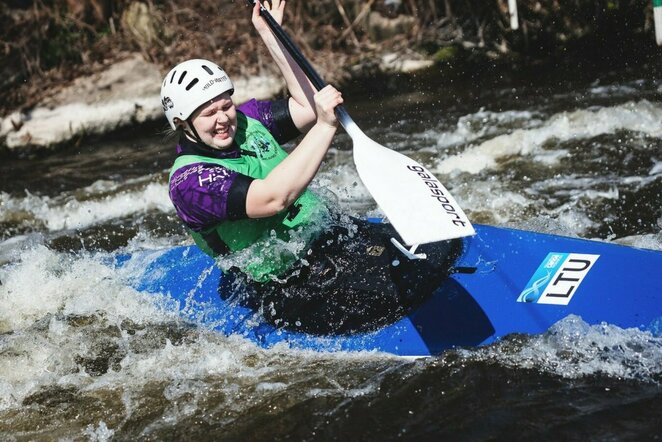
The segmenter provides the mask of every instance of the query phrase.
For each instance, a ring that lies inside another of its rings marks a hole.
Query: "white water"
[[[0,222],[20,219],[31,225],[44,228],[49,231],[56,231],[68,229],[81,229],[107,221],[153,210],[168,212],[175,211],[168,197],[167,186],[163,183],[146,182],[136,189],[118,191],[115,183],[104,181],[99,181],[88,187],[83,189],[75,195],[66,194],[56,198],[34,195],[27,191],[25,197],[15,197],[4,192],[0,193],[0,206],[4,208],[0,215]]]
[[[286,359],[320,359],[368,360],[379,356],[369,353],[321,355],[311,352],[291,351],[282,345],[271,351],[261,350],[249,341],[237,336],[227,337],[203,329],[191,328],[177,318],[177,308],[169,305],[167,299],[138,292],[128,286],[127,281],[142,269],[115,269],[108,264],[108,255],[71,256],[38,246],[21,254],[21,260],[0,270],[0,356],[0,411],[19,406],[25,398],[45,388],[75,387],[83,392],[89,392],[119,389],[126,392],[126,406],[132,407],[131,392],[137,392],[155,382],[166,384],[166,399],[175,405],[180,398],[215,379],[224,378],[233,380],[226,387],[229,393],[246,383],[267,394],[275,388],[268,380]],[[102,374],[90,372],[90,362],[109,348],[117,355],[115,364]],[[228,406],[242,408],[241,404],[228,397]],[[183,340],[174,343],[170,340],[183,336]]]
[[[552,116],[540,127],[528,129],[517,129],[511,133],[498,136],[488,140],[476,146],[470,146],[461,153],[440,160],[436,171],[445,174],[464,172],[475,174],[483,170],[497,167],[498,161],[504,157],[518,155],[531,156],[536,161],[546,164],[555,164],[559,158],[567,153],[562,150],[548,152],[544,146],[551,141],[562,141],[586,139],[623,130],[642,133],[656,138],[662,134],[662,105],[645,101],[629,102],[611,107],[581,109],[563,112]]]
[[[110,417],[92,413],[78,436],[99,440],[111,439],[121,420],[130,420],[148,406],[161,407],[160,419],[178,421],[206,409],[223,410],[227,419],[261,404],[268,404],[294,384],[302,397],[356,397],[379,389],[380,376],[361,382],[347,381],[345,370],[373,364],[377,372],[400,363],[385,354],[323,354],[290,350],[282,345],[266,352],[239,336],[227,337],[183,324],[166,300],[136,292],[128,283],[132,275],[108,266],[110,256],[100,252],[65,253],[47,247],[45,236],[83,229],[138,215],[148,218],[155,213],[173,214],[164,183],[150,175],[121,186],[105,180],[57,197],[0,193],[0,222],[23,226],[25,234],[0,242],[0,405],[0,412],[16,411],[41,393],[72,387],[82,398],[120,402],[121,415]],[[588,139],[625,130],[658,138],[662,133],[662,105],[643,100],[628,100],[612,106],[571,109],[550,115],[535,111],[508,110],[499,112],[481,109],[413,136],[420,148],[412,154],[432,168],[474,221],[581,237],[597,225],[586,202],[598,204],[621,199],[624,187],[637,191],[662,179],[662,152],[650,151],[653,164],[645,174],[620,176],[568,174],[513,184],[501,164],[510,157],[520,157],[531,169],[552,167],[568,153],[558,143]],[[526,339],[521,345],[509,340],[492,346],[459,352],[467,360],[492,360],[509,367],[535,369],[570,378],[602,374],[617,378],[659,382],[662,369],[662,341],[649,333],[603,325],[589,326],[577,318],[568,318],[543,335]],[[373,215],[379,213],[357,176],[348,153],[336,149],[314,185],[335,195],[339,205],[350,212]],[[173,239],[154,235],[145,228],[128,242],[127,251],[171,246]],[[612,239],[623,243],[662,251],[662,219],[656,232]],[[596,86],[589,92],[596,95],[618,93],[628,97],[629,87]],[[393,138],[410,136],[396,133]]]
[[[662,334],[655,335],[636,329],[623,329],[606,324],[589,325],[576,316],[569,316],[551,327],[547,333],[527,339],[523,345],[512,339],[508,339],[489,347],[459,351],[463,357],[470,360],[492,360],[513,368],[531,368],[569,378],[578,378],[598,374],[606,375],[615,378],[659,382],[662,378]]]
[[[393,356],[375,353],[343,353],[321,354],[310,351],[290,350],[283,344],[267,351],[238,336],[227,337],[182,323],[164,299],[134,291],[125,283],[133,275],[112,269],[104,262],[105,256],[72,256],[37,247],[22,254],[21,261],[1,269],[0,313],[0,411],[19,407],[25,400],[45,389],[74,388],[84,396],[120,391],[128,416],[155,383],[162,387],[167,415],[179,419],[202,408],[207,388],[223,389],[226,402],[217,405],[239,412],[271,398],[295,379],[297,370],[310,377],[311,367],[335,364],[350,366],[355,363],[393,364]],[[533,368],[570,378],[599,374],[625,379],[659,381],[662,374],[662,338],[635,329],[625,330],[609,325],[588,325],[576,317],[568,317],[543,335],[528,338],[523,342],[508,340],[488,347],[459,351],[466,360],[491,360],[517,368]],[[352,397],[355,388],[310,386],[307,394],[314,396],[329,394]],[[106,372],[96,373],[92,362],[99,356],[109,357],[112,362]],[[378,380],[360,388],[378,389]],[[247,389],[252,392],[242,400],[236,395]],[[281,372],[287,366],[287,375]]]
[[[471,183],[457,179],[457,173],[464,172],[476,175],[497,167],[503,157],[524,156],[539,167],[546,167],[557,163],[567,152],[563,150],[550,150],[547,145],[561,141],[590,139],[596,136],[626,130],[657,137],[662,134],[662,105],[643,100],[608,107],[584,109],[559,113],[544,120],[530,112],[508,111],[498,113],[482,110],[460,118],[455,129],[447,131],[432,128],[413,136],[423,141],[422,152],[437,149],[437,160],[432,168],[468,214],[488,212],[494,216],[486,222],[505,224],[520,221],[525,208],[535,208],[540,193],[568,194],[573,202],[581,198],[596,199],[619,199],[618,184],[645,185],[658,180],[662,174],[662,152],[651,151],[652,158],[657,159],[646,176],[621,176],[617,184],[609,176],[581,177],[565,176],[531,183],[529,192],[524,189],[510,190],[507,183],[473,177]],[[20,222],[37,230],[57,231],[69,229],[82,229],[108,221],[156,211],[166,213],[175,212],[168,198],[166,184],[150,176],[127,183],[123,188],[110,181],[99,181],[76,192],[54,197],[34,195],[27,190],[24,197],[0,192],[0,222]],[[326,191],[347,211],[377,209],[355,171],[348,153],[332,150],[327,164],[313,185],[319,190]],[[445,157],[444,152],[450,147],[458,144],[469,144],[463,152]],[[470,143],[493,133],[499,134],[475,146]],[[507,134],[502,134],[504,127],[516,127]],[[573,234],[580,235],[586,229],[579,229]],[[437,140],[434,146],[429,145],[429,140]],[[557,213],[568,212],[559,207]],[[608,190],[594,188],[608,186]]]

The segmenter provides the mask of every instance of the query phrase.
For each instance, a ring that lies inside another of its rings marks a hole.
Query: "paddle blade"
[[[397,152],[382,146],[361,133],[359,136],[353,135],[354,149],[354,161],[360,178],[402,239],[405,244],[410,245],[421,244],[474,235],[475,230],[461,208],[443,185],[424,167],[415,161]]]

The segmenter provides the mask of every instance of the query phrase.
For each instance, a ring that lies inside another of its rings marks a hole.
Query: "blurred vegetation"
[[[290,0],[285,21],[286,28],[327,79],[339,83],[351,76],[370,75],[377,59],[386,52],[425,54],[443,65],[493,62],[534,62],[558,56],[571,49],[593,53],[599,48],[628,47],[623,41],[652,41],[652,9],[649,0],[519,0],[520,30],[510,31],[507,0]],[[202,57],[217,60],[233,75],[253,74],[273,68],[250,23],[250,12],[244,0],[190,0],[183,2],[168,0],[4,0],[0,5],[0,41],[2,48],[0,67],[0,115],[20,107],[30,107],[51,90],[81,75],[96,71],[136,50],[165,70],[185,58]]]

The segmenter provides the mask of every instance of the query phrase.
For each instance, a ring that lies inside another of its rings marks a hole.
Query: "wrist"
[[[337,119],[332,122],[328,122],[323,120],[318,119],[315,124],[314,127],[316,127],[321,131],[329,132],[334,133],[337,129],[338,123]]]

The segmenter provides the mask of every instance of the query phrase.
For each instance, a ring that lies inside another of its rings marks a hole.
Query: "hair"
[[[184,128],[182,126],[178,125],[176,129],[172,129],[169,123],[164,126],[162,130],[159,131],[159,134],[163,136],[163,141],[168,142],[174,140],[178,140],[184,132]]]

